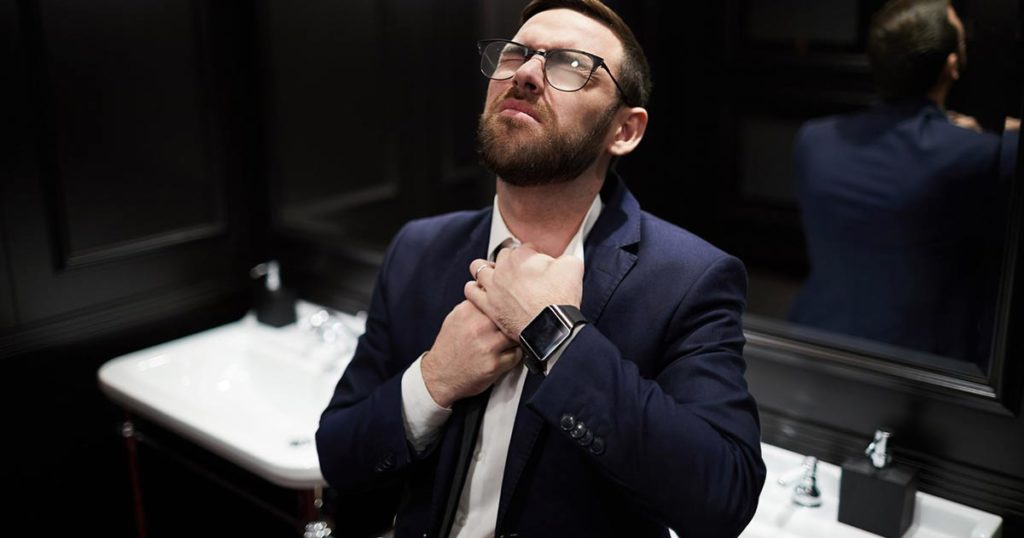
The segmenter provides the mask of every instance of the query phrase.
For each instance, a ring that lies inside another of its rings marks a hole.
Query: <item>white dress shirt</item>
[[[522,365],[509,371],[495,382],[487,404],[451,532],[451,538],[477,538],[492,537],[495,532],[501,484],[513,427],[526,375],[526,368]],[[427,392],[420,367],[422,355],[404,372],[401,385],[403,420],[408,440],[416,450],[422,452],[436,440],[442,426],[452,413],[451,409],[439,406]],[[604,208],[600,196],[596,196],[579,228],[563,253],[584,260],[584,241]],[[499,245],[510,239],[515,246],[520,243],[509,231],[501,215],[495,195],[490,235],[487,253],[492,256]],[[556,353],[549,361],[548,368],[553,368],[560,353]]]

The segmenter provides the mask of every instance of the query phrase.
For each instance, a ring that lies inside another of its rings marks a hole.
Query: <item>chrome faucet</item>
[[[309,323],[311,330],[313,330],[319,342],[327,344],[335,342],[338,337],[338,330],[342,323],[326,309],[321,309],[313,313],[309,318]]]
[[[799,480],[794,488],[791,500],[793,504],[805,507],[817,507],[821,506],[821,495],[816,483],[817,458],[806,455],[800,467],[786,473],[777,480],[778,484],[782,486],[788,486],[799,475]]]
[[[874,439],[868,446],[865,451],[865,455],[869,457],[873,466],[877,469],[883,469],[889,466],[891,462],[891,455],[889,451],[889,440],[893,435],[888,429],[882,428],[875,431]]]
[[[331,311],[325,308],[321,308],[309,316],[308,323],[310,328],[316,335],[319,342],[327,344],[334,343],[344,336],[347,336],[354,340],[358,338],[362,333],[360,329],[352,326],[348,320],[343,316],[337,315]],[[365,313],[361,312],[355,317],[365,317]]]

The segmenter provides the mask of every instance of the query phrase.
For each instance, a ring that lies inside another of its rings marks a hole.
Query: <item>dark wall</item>
[[[276,249],[302,293],[335,304],[366,303],[375,269],[389,240],[408,219],[488,204],[493,193],[493,182],[477,163],[475,149],[475,128],[486,80],[479,74],[475,43],[488,14],[482,3],[468,0],[448,1],[370,0],[363,2],[305,2],[298,8],[293,3],[267,0],[258,4],[261,110],[267,122],[261,164],[267,171],[274,190],[273,208]],[[344,265],[352,278],[343,280],[329,277]]]
[[[251,17],[243,5],[165,0],[146,2],[4,1],[0,3],[0,31],[4,42],[2,131],[7,152],[3,161],[0,212],[0,403],[5,424],[5,462],[0,479],[7,489],[0,534],[23,535],[59,520],[66,531],[125,537],[134,532],[127,466],[117,427],[122,415],[98,391],[96,369],[109,358],[241,317],[249,303],[247,270],[263,253],[266,188],[252,161]]]

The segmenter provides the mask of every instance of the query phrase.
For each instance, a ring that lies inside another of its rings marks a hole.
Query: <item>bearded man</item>
[[[316,440],[324,477],[344,500],[337,523],[345,535],[434,537],[535,536],[667,536],[670,528],[681,536],[737,536],[752,517],[764,479],[756,406],[744,382],[742,315],[747,284],[742,263],[693,235],[643,212],[610,165],[640,144],[648,121],[649,69],[641,48],[623,20],[597,0],[536,0],[524,9],[521,28],[513,39],[480,41],[481,71],[490,81],[479,128],[480,158],[497,176],[494,207],[413,221],[396,234],[380,270],[363,337],[322,419]]]

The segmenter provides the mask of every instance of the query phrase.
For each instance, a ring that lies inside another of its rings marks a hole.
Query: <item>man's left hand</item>
[[[482,259],[477,259],[470,263],[470,273],[476,277],[475,281],[467,282],[464,291],[466,298],[495,323],[498,328],[510,338],[517,341],[523,328],[548,305],[567,305],[580,306],[582,297],[583,262],[571,255],[554,258],[538,252],[528,243],[519,247],[502,249],[494,264]]]

